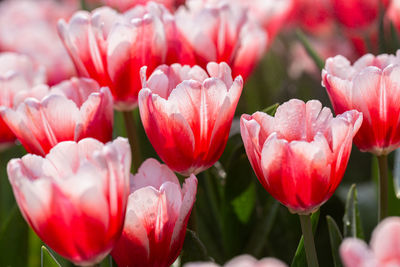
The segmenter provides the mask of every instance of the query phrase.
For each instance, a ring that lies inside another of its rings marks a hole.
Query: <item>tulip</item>
[[[339,114],[347,110],[355,109],[363,113],[364,118],[363,123],[358,133],[355,137],[354,142],[361,151],[367,151],[379,156],[386,155],[400,146],[400,122],[399,118],[400,110],[397,100],[400,96],[400,89],[397,81],[397,77],[400,73],[400,50],[396,56],[383,54],[376,57],[370,54],[363,56],[352,65],[347,59],[342,56],[338,56],[327,59],[324,70],[322,72],[322,83],[326,88],[336,113]]]
[[[255,0],[251,1],[245,0],[235,0],[247,8],[248,8],[249,16],[250,19],[255,19],[264,29],[267,32],[270,44],[283,26],[287,19],[293,5],[292,0]]]
[[[110,140],[112,136],[113,114],[112,97],[109,89],[105,87],[101,88],[95,81],[88,79],[83,79],[72,78],[72,79],[59,84],[50,88],[46,85],[39,85],[31,90],[43,90],[47,92],[46,96],[42,100],[31,97],[27,98],[18,105],[13,108],[1,107],[0,113],[5,123],[17,137],[29,153],[45,156],[53,146],[62,141],[78,141],[86,137],[93,137],[104,143]]]
[[[130,9],[138,5],[145,5],[152,0],[105,0],[106,4],[110,6],[114,7],[121,11],[125,11]],[[179,0],[154,0],[152,1],[163,5],[171,11],[174,11],[179,5],[184,4],[185,1]]]
[[[234,258],[222,266],[225,267],[287,267],[287,265],[281,261],[277,259],[273,258],[264,258],[260,260],[257,260],[253,257],[249,255],[241,255]],[[206,262],[194,262],[192,263],[188,263],[183,266],[186,267],[219,267],[221,266],[211,262],[204,263]]]
[[[141,69],[143,88],[139,94],[139,107],[141,119],[148,138],[159,156],[171,169],[185,175],[196,174],[212,166],[221,155],[226,145],[233,117],[243,86],[243,79],[239,76],[233,80],[229,66],[225,63],[218,64],[213,62],[207,65],[207,72],[197,66],[192,67],[175,64],[168,66],[164,65],[157,68],[146,81],[146,67]]]
[[[292,26],[299,26],[303,29],[310,33],[319,37],[322,35],[332,37],[332,33],[335,29],[334,20],[334,16],[330,0],[321,0],[317,1],[311,0],[292,0],[293,3],[291,12],[290,17],[294,25]]]
[[[379,9],[381,4],[386,4],[386,1],[380,0],[331,0],[334,12],[338,21],[344,26],[351,29],[358,29],[364,27],[369,26],[377,20],[379,13]]]
[[[397,100],[400,96],[400,89],[397,76],[400,74],[400,51],[398,51],[396,56],[392,55],[383,54],[376,57],[370,54],[365,55],[359,59],[352,65],[347,59],[342,56],[337,56],[333,58],[328,58],[322,73],[322,83],[326,88],[336,113],[340,113],[346,110],[355,109],[363,113],[364,119],[360,130],[355,137],[354,142],[361,151],[371,152],[377,156],[380,170],[380,178],[379,183],[380,191],[379,218],[381,219],[387,216],[387,155],[392,151],[400,147],[400,106]]]
[[[265,189],[276,199],[289,208],[291,212],[299,214],[303,234],[308,266],[318,266],[318,262],[312,232],[310,213],[314,212],[325,202],[330,198],[338,186],[345,171],[352,147],[352,140],[362,123],[362,114],[355,110],[346,112],[334,118],[329,108],[322,108],[322,104],[316,100],[312,100],[305,103],[301,100],[293,99],[279,106],[274,117],[262,112],[257,112],[252,115],[243,114],[240,123],[241,133],[246,152],[252,166],[259,180]]]
[[[233,76],[241,75],[245,81],[264,54],[267,43],[267,37],[262,28],[248,17],[246,10],[243,6],[234,3],[226,2],[219,4],[205,4],[201,1],[188,1],[188,7],[183,6],[178,9],[176,13],[176,18],[177,24],[192,46],[196,59],[196,63],[204,69],[209,62],[225,62],[232,67]]]
[[[315,211],[332,196],[342,178],[351,152],[352,140],[362,122],[362,114],[354,110],[344,113],[334,118],[329,108],[322,108],[320,101],[312,100],[305,103],[294,98],[278,107],[274,118],[262,112],[257,112],[252,115],[243,114],[241,118],[241,134],[248,158],[258,178],[265,189],[275,198],[290,209],[293,213],[308,214]]]
[[[75,75],[74,67],[57,34],[56,26],[58,18],[65,18],[70,16],[77,7],[77,5],[73,5],[51,0],[34,1],[26,0],[8,0],[0,2],[0,51],[10,51],[25,54],[32,58],[36,63],[44,66],[46,70],[47,80],[51,85],[58,83]]]
[[[137,107],[137,99],[141,84],[139,73],[140,68],[146,64],[151,72],[159,65],[165,63],[169,64],[179,62],[186,64],[194,63],[192,52],[175,25],[174,17],[162,6],[151,2],[144,6],[138,6],[121,15],[110,8],[104,7],[96,9],[90,13],[85,11],[80,11],[74,14],[68,24],[62,19],[59,23],[59,33],[77,69],[80,76],[93,78],[102,86],[108,86],[114,98],[115,109],[127,111]]]
[[[269,45],[284,25],[293,7],[293,0],[254,0],[250,1],[246,0],[201,0],[209,5],[219,5],[223,2],[227,2],[229,4],[238,4],[244,7],[248,12],[248,19],[252,20],[262,26],[267,33],[269,40],[268,45]],[[191,5],[190,1],[191,2],[195,2],[199,0],[188,0],[189,5]]]
[[[112,256],[119,266],[129,267],[142,266],[155,266],[159,267],[171,265],[179,255],[182,248],[188,221],[196,196],[197,184],[197,178],[192,174],[185,181],[181,189],[179,181],[174,173],[165,165],[161,164],[154,159],[147,159],[141,166],[137,174],[131,178],[131,187],[123,232],[112,252]]]
[[[43,67],[35,64],[29,57],[13,53],[4,52],[6,53],[0,53],[0,106],[7,107],[14,107],[24,94],[28,94],[28,91],[34,86],[38,84],[43,83],[46,81],[45,71]],[[0,117],[0,146],[3,147],[7,146],[15,140],[16,138],[14,134]]]
[[[131,159],[129,145],[126,139],[118,138],[112,142],[105,144],[91,138],[85,138],[77,143],[72,141],[60,142],[45,157],[29,154],[19,159],[14,159],[9,162],[7,168],[8,175],[17,203],[24,218],[44,243],[62,256],[76,264],[84,266],[97,264],[110,252],[120,235],[122,231],[129,188],[129,180]]]
[[[377,52],[379,48],[378,23],[379,19],[380,9],[385,10],[389,4],[389,0],[331,0],[334,14],[336,18],[341,24],[345,32],[345,34],[352,42],[359,55],[363,55],[369,52]]]
[[[346,238],[340,246],[340,254],[345,267],[369,267],[400,266],[400,243],[399,239],[400,231],[400,217],[389,217],[381,222],[373,231],[370,243],[370,247],[362,240],[355,238]]]

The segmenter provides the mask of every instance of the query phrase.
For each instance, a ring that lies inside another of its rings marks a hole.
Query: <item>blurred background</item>
[[[246,83],[238,106],[227,146],[221,159],[210,169],[198,175],[199,184],[197,199],[188,227],[197,234],[187,235],[179,264],[189,261],[212,259],[221,264],[235,256],[246,253],[259,258],[270,256],[278,258],[291,265],[301,236],[300,224],[297,215],[292,214],[268,194],[258,181],[247,158],[240,135],[238,118],[244,113],[249,114],[295,98],[304,100],[317,99],[332,109],[327,93],[321,85],[321,71],[304,48],[300,36],[304,37],[323,60],[340,53],[353,61],[365,53],[393,53],[399,48],[395,16],[400,14],[395,8],[397,1],[375,1],[375,9],[358,25],[348,25],[347,17],[339,15],[335,1],[293,0],[276,37],[270,39],[267,51]],[[92,9],[104,3],[94,1],[18,0],[2,0],[0,4],[0,51],[14,51],[27,54],[46,65],[50,85],[75,75],[74,68],[57,36],[56,23],[59,18],[67,18],[80,8]],[[376,185],[378,172],[376,159],[370,154],[360,152],[354,145],[349,163],[341,184],[331,199],[321,207],[315,238],[320,266],[333,266],[326,216],[331,216],[343,234],[343,220],[347,195],[351,185],[356,182],[359,209],[363,235],[367,241],[377,222],[377,198]],[[18,144],[2,151],[0,158],[0,266],[41,266],[41,242],[22,217],[15,202],[6,172],[7,162],[12,158],[21,157],[27,152]],[[143,156],[158,158],[147,138],[142,127],[138,124]],[[394,183],[390,183],[389,214],[400,216],[400,200],[396,198]],[[126,136],[121,113],[115,112],[114,136]],[[44,266],[56,266],[44,251]],[[74,266],[56,255],[52,252],[62,266]],[[393,152],[389,158],[389,170],[394,169],[394,157]],[[108,257],[101,266],[109,266],[111,261]],[[134,110],[135,118],[140,121],[138,110]],[[358,14],[346,14],[356,19]],[[17,2],[32,2],[23,5]]]

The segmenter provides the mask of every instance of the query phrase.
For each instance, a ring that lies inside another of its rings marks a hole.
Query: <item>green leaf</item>
[[[342,266],[339,254],[339,247],[343,239],[342,235],[336,223],[332,217],[328,215],[329,216],[326,216],[327,223],[329,234],[331,248],[334,266],[336,267],[340,267]]]
[[[27,244],[26,240],[28,239],[28,227],[16,205],[9,211],[9,214],[1,226],[0,241],[0,266],[27,266]]]
[[[262,257],[261,253],[267,241],[269,235],[276,220],[277,215],[279,207],[279,203],[274,199],[270,197],[263,209],[263,214],[260,220],[258,220],[255,226],[245,250],[246,253],[254,255],[258,257]]]
[[[307,53],[311,58],[319,69],[322,70],[324,67],[324,61],[315,50],[311,45],[306,36],[299,28],[297,31],[296,29],[296,35],[300,42],[301,42]]]
[[[198,237],[196,233],[195,232],[188,229],[186,232],[186,234],[182,250],[181,257],[181,262],[182,266],[183,264],[188,262],[205,261],[209,261],[211,260],[208,255],[207,251],[204,245]]]
[[[42,246],[41,249],[41,267],[61,267],[61,266],[58,262],[53,254],[48,250],[46,246]]]
[[[276,103],[262,110],[262,112],[266,113],[271,116],[274,116],[276,112],[276,111],[280,104],[278,103]]]
[[[303,235],[300,240],[294,257],[291,264],[291,267],[302,267],[307,266],[307,262],[304,245],[304,240]],[[315,232],[318,224],[320,212],[318,209],[318,211],[312,214],[311,218],[313,234],[315,235]]]
[[[255,187],[254,183],[251,183],[249,187],[231,202],[233,207],[233,209],[240,222],[244,223],[244,224],[248,222],[255,206],[255,202],[256,196]]]
[[[344,232],[344,236],[347,237],[355,237],[360,239],[364,239],[364,237],[360,216],[358,205],[357,196],[357,191],[356,186],[354,183],[350,188],[347,197],[347,199],[345,207],[345,213],[343,218],[344,228],[343,226]]]

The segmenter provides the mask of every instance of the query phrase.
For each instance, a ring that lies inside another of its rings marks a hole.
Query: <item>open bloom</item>
[[[389,217],[384,220],[377,226],[373,232],[369,248],[365,242],[356,238],[346,238],[340,246],[340,254],[345,267],[381,267],[400,266],[400,242],[399,238],[400,232],[400,217]]]
[[[29,153],[37,154],[45,156],[53,146],[62,141],[72,140],[77,141],[86,137],[92,137],[97,139],[102,142],[110,141],[112,136],[113,116],[113,108],[112,97],[108,88],[104,87],[100,88],[96,82],[90,79],[83,78],[81,79],[73,78],[50,88],[46,85],[39,85],[32,89],[34,91],[44,91],[46,95],[43,99],[39,99],[32,97],[27,98],[18,105],[13,108],[1,107],[0,112],[2,117],[7,126],[11,129]]]
[[[46,80],[45,72],[44,68],[31,61],[29,57],[13,53],[5,52],[0,54],[0,106],[8,107],[12,107],[17,104],[18,100],[20,100],[22,95],[26,94],[32,87],[38,84],[44,83]],[[0,143],[4,145],[14,141],[16,138],[14,134],[0,117]]]
[[[260,26],[249,18],[245,8],[239,4],[222,1],[224,2],[217,4],[202,3],[204,1],[189,1],[186,6],[180,7],[176,13],[176,18],[177,24],[188,40],[193,48],[196,59],[196,64],[205,69],[208,62],[225,62],[232,67],[233,76],[241,75],[245,81],[253,69],[264,54],[267,43],[267,38],[266,34]]]
[[[229,66],[225,63],[208,63],[207,68],[208,73],[197,66],[192,67],[175,64],[171,66],[164,65],[157,68],[146,82],[146,67],[142,68],[143,89],[139,92],[139,107],[142,123],[149,139],[160,158],[172,169],[185,175],[192,173],[198,173],[212,166],[219,158],[225,148],[234,114],[243,86],[243,79],[239,76],[233,81]]]
[[[57,34],[57,19],[69,17],[78,6],[70,3],[62,3],[61,1],[47,0],[36,1],[24,0],[15,1],[15,0],[0,1],[0,51],[10,51],[28,55],[37,63],[45,67],[49,84],[56,84],[75,75],[74,67]]]
[[[129,180],[131,159],[128,141],[123,138],[118,138],[111,143],[104,144],[92,138],[86,138],[77,143],[72,141],[62,142],[55,146],[45,158],[35,155],[29,154],[19,159],[14,159],[9,162],[7,168],[9,180],[12,186],[17,203],[23,216],[44,243],[62,256],[79,265],[92,265],[99,262],[110,252],[122,231],[129,188]]]
[[[362,122],[362,114],[354,110],[344,113],[334,118],[329,108],[322,108],[320,101],[312,100],[305,103],[300,100],[294,99],[283,104],[278,108],[274,118],[262,112],[257,112],[252,115],[243,114],[241,118],[241,133],[248,158],[259,180],[263,186],[270,194],[293,212],[301,214],[307,214],[313,212],[332,196],[340,182],[345,171],[352,147],[352,140]]]
[[[222,266],[225,267],[287,267],[287,265],[281,261],[277,259],[273,258],[264,258],[260,260],[258,260],[253,257],[249,255],[241,255],[234,258]],[[220,265],[210,262],[194,262],[192,263],[188,263],[183,266],[185,267],[220,267]]]
[[[325,67],[322,73],[323,84],[326,88],[336,113],[339,114],[347,110],[355,109],[363,113],[364,119],[360,130],[354,140],[358,148],[362,151],[367,151],[379,155],[384,155],[389,153],[400,146],[400,107],[399,103],[400,95],[400,88],[398,78],[400,74],[400,51],[396,56],[383,54],[376,57],[370,54],[363,56],[352,65],[347,59],[342,56],[338,56],[327,59]]]
[[[137,174],[131,178],[131,192],[129,196],[125,222],[123,232],[112,252],[112,256],[119,266],[129,267],[152,266],[170,266],[180,254],[185,236],[187,223],[194,203],[196,198],[197,184],[197,179],[193,174],[186,179],[181,189],[179,181],[174,173],[165,165],[163,165],[154,159],[148,159],[141,166]]]
[[[68,24],[62,19],[59,23],[59,33],[77,69],[80,76],[89,77],[96,80],[102,86],[108,86],[113,94],[115,108],[121,110],[131,110],[137,105],[137,98],[141,85],[139,73],[142,66],[148,66],[150,71],[154,70],[158,65],[175,63],[194,64],[194,58],[190,48],[175,24],[174,17],[162,6],[151,2],[144,6],[137,6],[123,14],[118,13],[112,9],[107,7],[98,8],[91,12],[81,11],[74,14]]]

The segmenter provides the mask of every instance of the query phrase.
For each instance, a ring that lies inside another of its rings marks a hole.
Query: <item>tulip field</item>
[[[400,0],[35,0],[0,0],[0,267],[70,267],[74,266],[129,267],[386,267],[400,266]]]

